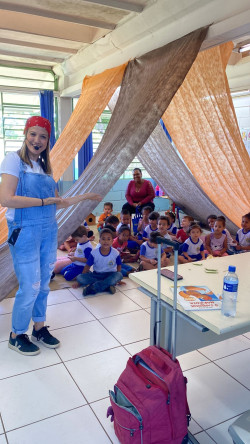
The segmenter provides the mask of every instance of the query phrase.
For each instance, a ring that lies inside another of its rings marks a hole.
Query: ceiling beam
[[[120,0],[84,0],[86,4],[87,3],[94,3],[99,5],[106,6],[116,9],[133,12],[135,12],[139,13],[143,11],[144,7],[145,6],[135,3],[133,3]]]
[[[0,43],[2,43],[10,45],[14,45],[31,48],[35,48],[52,51],[56,52],[60,52],[72,54],[75,54],[79,51],[76,49],[68,48],[55,46],[42,44],[23,41],[11,39],[0,38]]]
[[[109,30],[113,30],[116,26],[114,23],[80,17],[61,13],[57,11],[49,11],[36,8],[28,7],[21,5],[14,4],[10,4],[6,2],[0,2],[0,10],[2,10],[21,13],[21,14],[25,14],[57,20],[72,23],[74,23],[91,27],[100,28]]]
[[[60,58],[47,56],[36,55],[38,56],[23,54],[19,53],[10,51],[2,51],[1,49],[0,56],[0,64],[1,62],[1,57],[4,56],[16,57],[20,59],[20,58],[25,59],[32,59],[51,62],[54,63],[62,63],[64,60],[64,58]]]

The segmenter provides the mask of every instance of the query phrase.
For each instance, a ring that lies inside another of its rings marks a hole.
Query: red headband
[[[40,116],[32,116],[34,117],[30,117],[26,122],[25,128],[24,129],[24,133],[26,133],[29,128],[32,127],[38,126],[44,128],[48,133],[48,134],[50,138],[51,129],[51,125],[49,120]]]

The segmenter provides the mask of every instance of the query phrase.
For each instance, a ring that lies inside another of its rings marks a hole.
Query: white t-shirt
[[[6,155],[6,156],[2,162],[1,166],[0,167],[0,174],[8,174],[16,177],[19,178],[20,170],[21,160],[19,156],[16,152],[11,152]],[[45,174],[42,168],[38,162],[32,161],[31,160],[33,167],[32,169],[29,165],[25,164],[25,170],[26,172],[30,172],[36,174]],[[14,220],[15,209],[11,208],[9,208],[6,212],[6,219],[11,222]]]

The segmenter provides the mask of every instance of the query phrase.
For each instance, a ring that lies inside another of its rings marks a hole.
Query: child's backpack
[[[190,417],[186,394],[186,379],[183,375],[178,360],[173,361],[171,355],[163,349],[154,346],[150,346],[128,360],[127,365],[114,387],[114,391],[110,391],[110,398],[112,407],[108,408],[107,416],[111,415],[111,421],[114,421],[114,426],[115,432],[121,444],[183,444],[188,443],[188,425]]]

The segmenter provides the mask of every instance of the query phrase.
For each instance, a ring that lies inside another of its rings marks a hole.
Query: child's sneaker
[[[83,290],[83,296],[91,295],[95,295],[96,293],[94,289],[93,289],[91,285],[86,286]]]
[[[43,327],[37,331],[36,331],[34,327],[33,328],[31,339],[34,341],[39,341],[44,345],[49,348],[56,348],[60,345],[60,341],[53,336],[52,336],[48,330],[48,326],[45,326]]]
[[[40,348],[31,342],[27,334],[20,334],[15,337],[17,338],[12,338],[11,333],[10,334],[10,339],[9,337],[8,347],[23,355],[29,356],[34,355],[36,355],[40,353]]]
[[[112,284],[109,288],[109,292],[112,294],[115,294],[116,293],[116,289]]]

